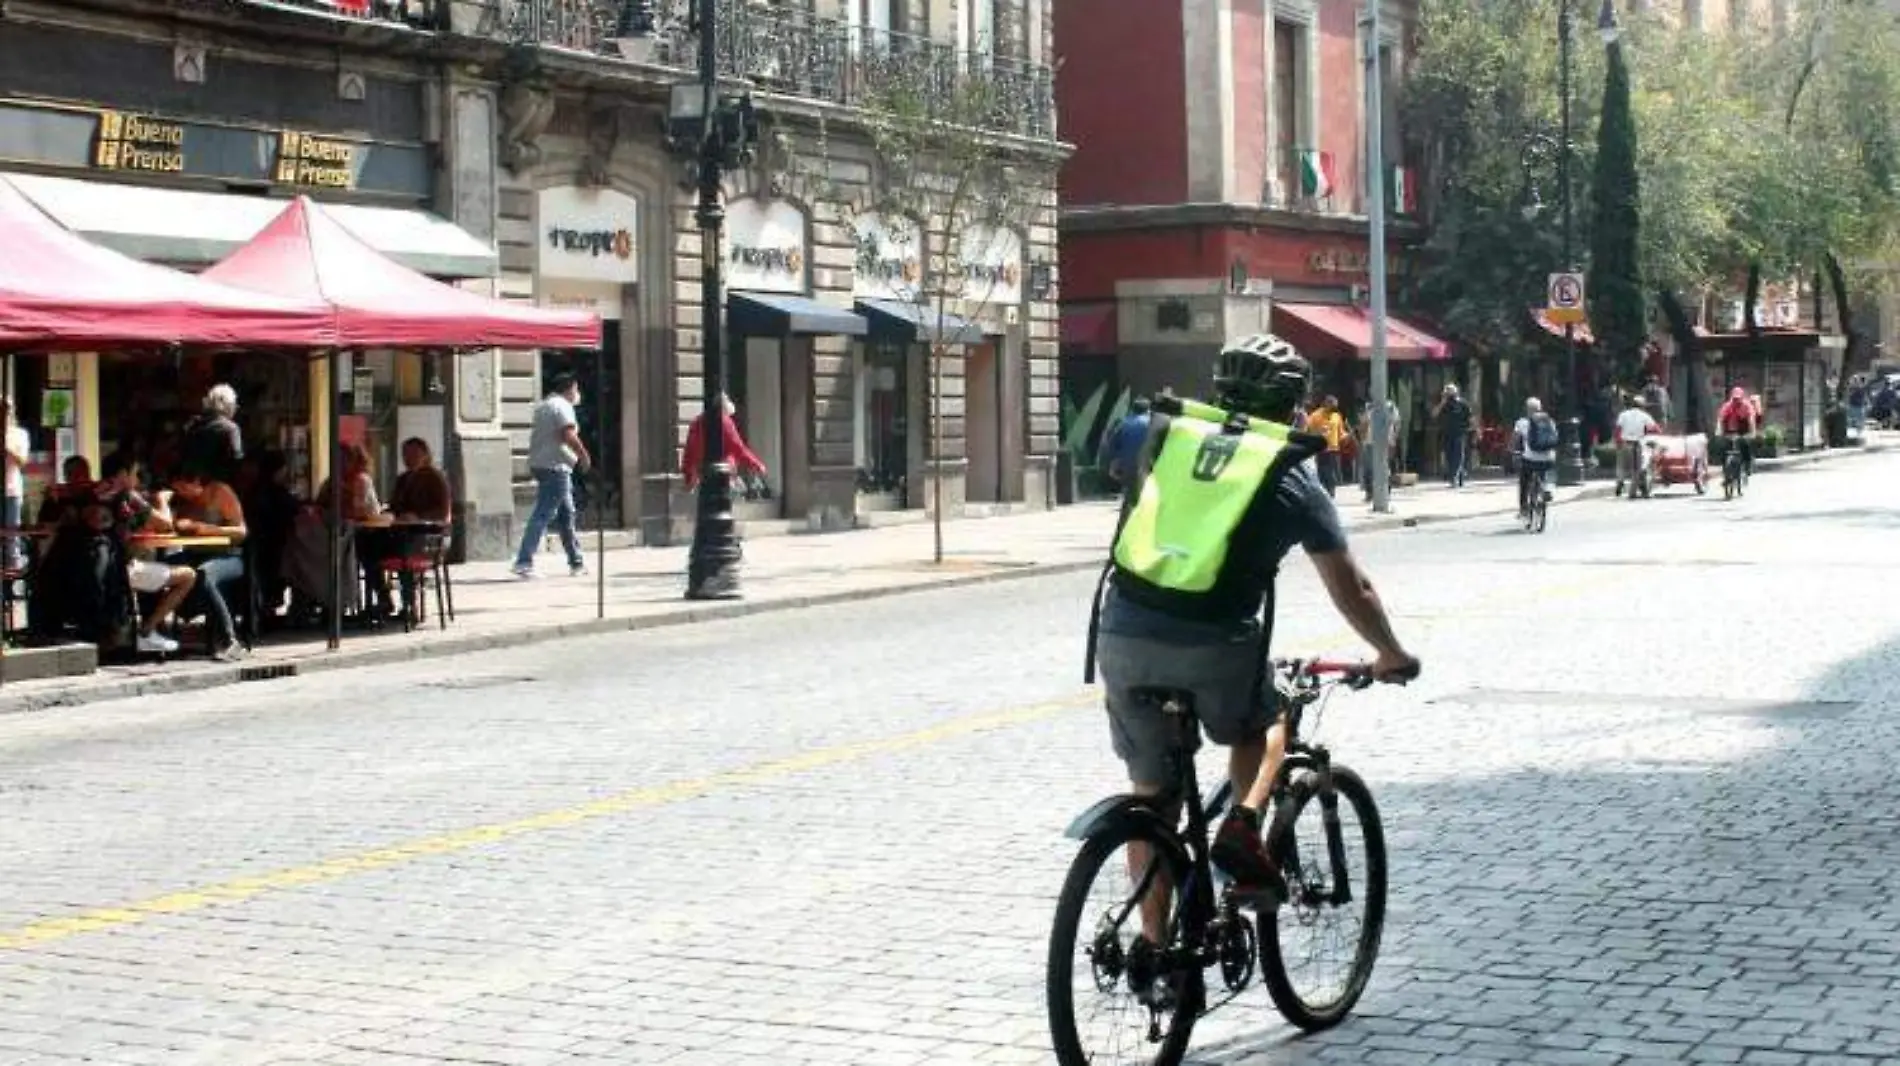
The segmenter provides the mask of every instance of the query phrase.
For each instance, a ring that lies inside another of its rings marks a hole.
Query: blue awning
[[[939,311],[937,307],[892,300],[860,298],[856,302],[857,309],[869,320],[871,336],[880,339],[908,343],[981,344],[984,338],[984,329],[977,323],[957,315]]]
[[[870,327],[864,318],[851,311],[798,295],[754,292],[729,292],[727,318],[729,330],[736,335],[775,337],[816,334],[862,336]]]

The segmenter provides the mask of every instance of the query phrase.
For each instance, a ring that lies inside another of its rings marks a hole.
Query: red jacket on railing
[[[765,474],[765,464],[745,443],[732,415],[728,413],[723,416],[723,447],[725,456],[739,473]],[[704,453],[703,412],[690,424],[681,459],[681,468],[686,488],[690,490],[695,487],[700,476]]]

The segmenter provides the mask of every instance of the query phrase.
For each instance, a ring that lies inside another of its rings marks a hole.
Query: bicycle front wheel
[[[1176,1066],[1183,1058],[1204,998],[1203,974],[1197,965],[1171,968],[1149,947],[1136,945],[1137,938],[1168,943],[1180,932],[1181,891],[1191,869],[1179,841],[1155,827],[1125,822],[1090,835],[1072,865],[1057,904],[1047,963],[1047,999],[1053,1044],[1060,1066]],[[1144,917],[1155,935],[1143,937]]]
[[[1310,1033],[1337,1025],[1352,1009],[1366,989],[1378,952],[1386,904],[1387,866],[1381,819],[1365,782],[1351,770],[1335,765],[1331,769],[1338,820],[1328,818],[1317,775],[1309,772],[1294,779],[1284,804],[1277,810],[1267,847],[1280,863],[1289,885],[1288,903],[1260,918],[1262,977],[1273,1003],[1288,1022]]]

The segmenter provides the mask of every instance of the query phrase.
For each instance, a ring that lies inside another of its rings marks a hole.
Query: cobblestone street
[[[1049,1062],[1042,967],[1053,901],[1075,847],[1061,833],[1080,809],[1123,786],[1097,696],[1079,683],[1091,573],[1067,574],[1,718],[0,1063],[245,1064],[1022,1064]],[[1776,472],[1734,503],[1677,490],[1647,502],[1586,501],[1555,508],[1542,538],[1496,516],[1363,534],[1355,544],[1427,671],[1416,686],[1340,696],[1317,735],[1370,782],[1386,824],[1392,894],[1379,966],[1355,1015],[1333,1032],[1299,1038],[1256,988],[1200,1024],[1190,1063],[1865,1063],[1900,1060],[1900,768],[1900,561],[1892,452]],[[1280,653],[1362,655],[1297,558],[1282,576]]]

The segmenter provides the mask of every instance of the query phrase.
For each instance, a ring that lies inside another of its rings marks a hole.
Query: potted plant
[[[1785,430],[1779,425],[1769,425],[1763,429],[1755,442],[1755,454],[1757,458],[1773,458],[1779,455],[1785,438]]]

